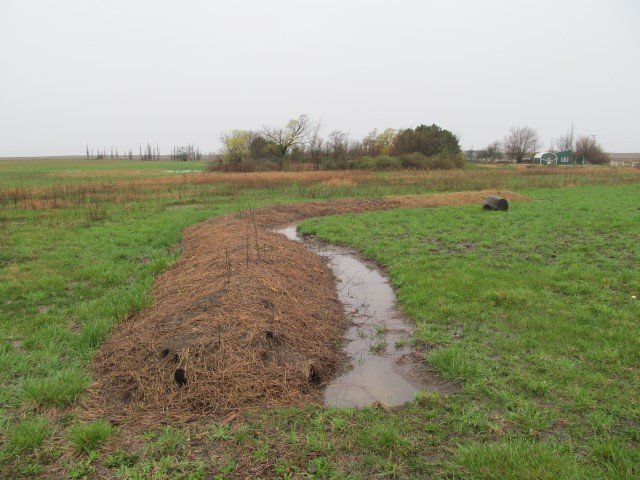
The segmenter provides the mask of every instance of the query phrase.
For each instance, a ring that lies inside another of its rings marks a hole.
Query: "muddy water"
[[[387,279],[373,264],[359,259],[355,251],[345,247],[326,244],[310,239],[304,239],[297,233],[296,224],[276,230],[291,240],[302,242],[315,253],[328,259],[328,264],[336,276],[338,294],[350,323],[345,335],[345,350],[350,360],[350,366],[326,387],[324,398],[326,405],[341,407],[365,406],[377,402],[391,406],[412,401],[419,390],[433,390],[446,392],[450,387],[432,375],[424,372],[418,374],[419,364],[412,356],[409,343],[412,332],[412,328],[395,308],[395,294]]]

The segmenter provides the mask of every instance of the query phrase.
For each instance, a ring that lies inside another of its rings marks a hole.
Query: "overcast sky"
[[[480,148],[505,135],[511,125],[530,125],[538,130],[546,146],[574,123],[577,134],[594,134],[608,152],[640,152],[640,1],[546,1],[417,1],[389,0],[271,1],[0,0],[0,156],[82,154],[86,145],[137,149],[140,143],[158,143],[165,154],[173,145],[195,144],[205,151],[218,150],[221,131],[282,124],[302,113],[323,119],[324,133],[341,128],[359,139],[372,129],[396,128],[435,123],[458,134],[464,148]]]

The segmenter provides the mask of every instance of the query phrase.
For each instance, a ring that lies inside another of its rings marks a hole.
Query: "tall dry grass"
[[[235,195],[246,189],[266,190],[287,187],[295,188],[292,192],[302,197],[319,198],[333,194],[374,196],[396,193],[417,193],[451,191],[479,190],[491,188],[525,189],[530,188],[549,188],[578,185],[640,183],[640,169],[620,168],[586,167],[580,168],[527,166],[520,168],[497,169],[490,168],[432,171],[401,171],[385,174],[363,171],[330,171],[227,173],[208,173],[186,174],[157,178],[88,181],[81,183],[61,182],[51,185],[0,189],[0,206],[34,209],[70,208],[90,204],[121,203],[172,198],[202,198],[213,195]]]

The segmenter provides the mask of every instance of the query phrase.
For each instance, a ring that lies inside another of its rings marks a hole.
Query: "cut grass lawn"
[[[388,268],[402,307],[417,321],[416,341],[427,348],[429,361],[445,376],[461,381],[463,390],[448,398],[422,393],[417,401],[394,411],[375,408],[345,410],[316,407],[281,409],[239,418],[229,426],[208,420],[135,432],[103,422],[82,423],[72,408],[90,380],[86,369],[95,350],[118,320],[148,304],[154,277],[174,262],[183,227],[209,217],[252,206],[348,195],[363,196],[431,191],[428,183],[405,189],[401,186],[280,186],[269,189],[233,189],[233,198],[223,188],[194,192],[195,197],[155,198],[115,204],[101,203],[51,210],[0,209],[0,444],[0,477],[45,476],[144,478],[242,478],[246,476],[289,478],[455,477],[496,478],[633,478],[638,476],[638,337],[638,284],[638,186],[604,186],[530,192],[543,202],[513,205],[508,213],[485,213],[475,207],[393,211],[306,221],[303,227],[333,241],[350,243]],[[29,175],[29,184],[50,183],[50,179],[31,178],[36,166],[30,166],[13,178],[21,184]],[[540,185],[545,176],[512,177],[517,186]]]
[[[538,202],[512,205],[508,212],[485,212],[476,207],[445,207],[433,210],[398,210],[308,220],[300,228],[328,241],[349,244],[387,268],[403,308],[416,322],[415,341],[427,348],[427,359],[441,375],[463,383],[462,393],[446,400],[435,421],[452,436],[445,442],[454,447],[451,471],[478,478],[632,478],[640,476],[640,413],[638,368],[640,364],[640,235],[639,187],[622,187],[591,187],[529,192]]]

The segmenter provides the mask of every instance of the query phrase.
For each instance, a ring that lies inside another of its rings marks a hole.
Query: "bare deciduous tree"
[[[535,151],[535,147],[539,142],[538,134],[535,129],[526,126],[524,127],[512,127],[509,133],[505,138],[503,143],[505,153],[512,159],[519,163],[521,163],[525,156],[530,153]]]
[[[331,132],[329,136],[328,147],[331,156],[334,161],[339,161],[346,160],[349,148],[350,141],[348,133],[340,130],[336,130]]]
[[[558,138],[555,142],[555,148],[559,151],[572,150],[574,147],[574,142],[575,136],[573,123],[570,128],[565,135]]]
[[[192,145],[187,145],[185,146],[174,146],[172,152],[171,159],[175,161],[200,161],[202,157],[200,150]]]
[[[365,155],[376,156],[380,154],[376,141],[378,135],[377,128],[371,131],[366,135],[362,141],[362,143]]]
[[[308,116],[304,115],[300,115],[297,119],[290,120],[285,127],[279,128],[263,127],[262,132],[266,139],[275,145],[278,154],[282,157],[286,155],[291,147],[304,144],[309,130],[311,129],[312,123]]]
[[[324,142],[320,132],[322,128],[322,121],[320,120],[313,125],[309,134],[308,149],[310,155],[314,170],[319,170],[322,156],[323,142]]]
[[[486,153],[487,157],[492,161],[495,161],[501,159],[502,155],[501,147],[501,143],[500,142],[496,140],[486,147]]]
[[[575,150],[574,154],[576,159],[579,161],[584,160],[590,163],[599,164],[608,163],[610,160],[608,155],[603,151],[602,147],[598,144],[593,136],[581,136],[576,139],[575,146]]]

